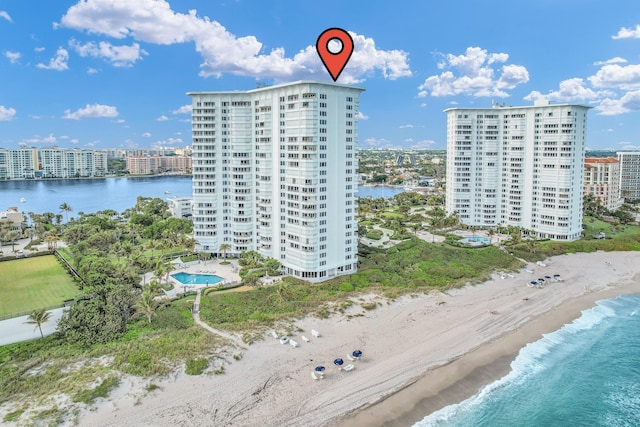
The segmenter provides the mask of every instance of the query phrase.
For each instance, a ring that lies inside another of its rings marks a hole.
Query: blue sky
[[[366,87],[360,99],[359,147],[445,148],[446,142],[446,117],[442,110],[452,107],[490,107],[493,102],[528,106],[539,96],[556,103],[572,102],[590,105],[587,146],[593,149],[640,149],[640,6],[636,0],[553,0],[363,1],[135,0],[34,1],[30,0],[0,0],[0,147],[43,146],[113,148],[124,147],[183,146],[190,144],[190,99],[184,94],[189,91],[255,89],[256,82],[279,83],[304,79],[331,81],[314,50],[317,37],[327,28],[340,27],[352,33],[355,50],[338,82]]]

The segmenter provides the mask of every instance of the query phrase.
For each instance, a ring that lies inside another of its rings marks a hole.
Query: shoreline
[[[598,292],[591,292],[573,299],[540,315],[519,328],[509,332],[472,350],[447,364],[429,370],[421,377],[394,393],[364,407],[356,409],[343,417],[328,424],[335,427],[355,425],[360,426],[373,426],[398,427],[414,425],[429,415],[445,407],[459,403],[475,395],[485,387],[507,375],[511,370],[511,364],[526,345],[542,339],[544,335],[554,332],[571,323],[580,317],[583,311],[596,307],[598,301],[614,299],[622,295],[640,293],[640,285],[631,284],[627,292],[622,292],[618,289],[605,289]]]
[[[96,406],[80,411],[79,424],[124,426],[163,425],[239,425],[286,426],[411,425],[438,409],[463,400],[509,372],[511,362],[523,346],[579,317],[582,310],[593,307],[596,301],[623,294],[640,293],[639,273],[640,251],[559,255],[546,261],[547,267],[528,265],[510,278],[501,279],[498,273],[484,283],[444,292],[405,296],[392,302],[372,294],[354,297],[354,304],[341,313],[327,319],[307,318],[294,321],[289,327],[274,328],[280,336],[288,333],[301,344],[298,348],[282,345],[268,335],[245,350],[240,359],[227,361],[224,375],[186,376],[182,370],[165,379],[153,379],[161,390],[146,394],[140,379],[125,378],[122,388]],[[337,370],[331,361],[356,349],[362,350],[364,354],[351,373]],[[564,280],[539,289],[525,286],[531,278],[559,272]],[[311,380],[310,373],[318,364],[328,367],[324,380]],[[320,330],[322,336],[305,343],[299,335],[311,336],[310,329]],[[378,305],[374,310],[363,309],[374,302]]]

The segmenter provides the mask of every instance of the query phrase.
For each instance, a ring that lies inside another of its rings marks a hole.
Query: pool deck
[[[182,272],[190,274],[207,274],[219,276],[223,279],[221,282],[211,285],[201,284],[191,284],[185,285],[169,275],[169,283],[172,283],[174,286],[173,290],[167,292],[168,297],[179,293],[212,287],[221,284],[228,284],[240,282],[241,279],[238,273],[240,268],[236,259],[228,259],[229,265],[222,265],[221,262],[225,260],[219,260],[199,261],[194,261],[185,263],[181,265],[177,265],[169,274],[174,274]]]

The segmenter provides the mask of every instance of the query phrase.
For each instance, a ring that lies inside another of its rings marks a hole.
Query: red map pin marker
[[[343,70],[352,55],[354,47],[353,39],[347,31],[339,28],[330,28],[321,33],[317,40],[316,47],[319,56],[327,70],[335,82]],[[341,43],[341,50],[336,53],[331,52],[328,47],[329,41],[336,39]]]

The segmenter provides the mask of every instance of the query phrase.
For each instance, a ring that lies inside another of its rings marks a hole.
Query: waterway
[[[173,196],[192,197],[192,180],[190,176],[157,176],[153,177],[86,179],[33,180],[0,181],[0,211],[13,206],[24,212],[42,213],[46,212],[61,213],[59,206],[66,202],[72,208],[71,217],[78,212],[91,213],[107,209],[112,209],[120,213],[134,206],[138,196],[166,199]],[[405,189],[380,186],[376,187],[359,186],[357,195],[361,197],[392,197]]]

